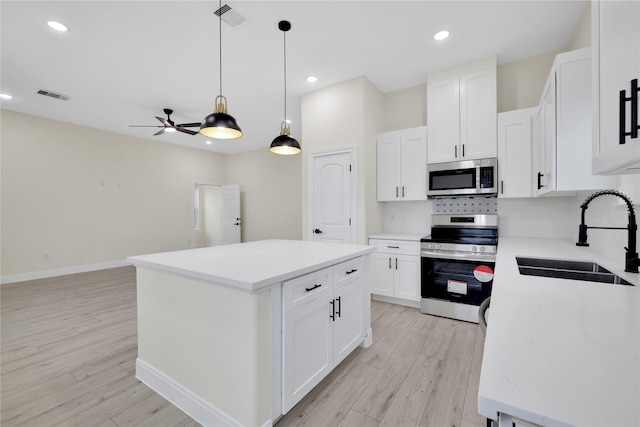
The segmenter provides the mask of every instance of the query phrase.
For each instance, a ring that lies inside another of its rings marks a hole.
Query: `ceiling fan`
[[[185,128],[194,127],[200,127],[201,123],[199,122],[195,123],[191,123],[175,124],[173,120],[171,120],[170,116],[174,110],[165,108],[163,110],[167,117],[166,119],[161,117],[155,116],[162,124],[157,126],[149,125],[129,125],[129,127],[155,127],[162,128],[153,135],[155,136],[160,135],[166,132],[173,132],[177,131],[189,134],[190,135],[195,135],[199,132]]]

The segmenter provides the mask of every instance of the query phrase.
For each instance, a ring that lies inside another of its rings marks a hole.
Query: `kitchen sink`
[[[564,260],[558,259],[544,259],[536,258],[516,257],[517,262],[520,274],[526,275],[587,281],[632,286],[632,284],[616,275],[594,262]]]

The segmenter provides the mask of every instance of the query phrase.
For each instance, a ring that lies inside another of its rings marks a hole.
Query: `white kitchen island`
[[[136,362],[136,377],[204,425],[227,425],[268,426],[289,409],[358,345],[369,346],[372,342],[370,322],[370,253],[375,249],[369,246],[307,241],[267,240],[261,241],[131,257],[127,259],[137,267],[138,355]]]
[[[501,238],[499,243],[479,388],[478,410],[481,415],[495,420],[500,415],[500,426],[512,426],[512,421],[520,420],[542,426],[640,426],[640,285],[637,274],[624,272],[623,256],[605,256],[588,247],[577,247],[574,241],[558,239]],[[634,285],[628,286],[524,275],[520,275],[516,260],[519,256],[596,262]]]

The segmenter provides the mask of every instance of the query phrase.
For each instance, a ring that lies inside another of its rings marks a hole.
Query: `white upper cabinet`
[[[536,119],[537,128],[533,151],[534,169],[533,177],[535,186],[534,190],[536,195],[569,193],[615,187],[615,178],[593,175],[591,165],[592,160],[591,151],[592,130],[591,121],[592,116],[591,105],[591,60],[590,47],[557,55],[542,94]]]
[[[426,200],[427,130],[424,126],[379,134],[377,140],[377,201],[393,201]]]
[[[533,132],[532,123],[538,109],[533,108],[511,111],[498,114],[498,169],[499,185],[498,198],[519,198],[532,196],[532,163],[531,159]]]
[[[428,163],[434,163],[497,157],[496,128],[497,113],[496,68],[496,59],[495,57],[445,71],[428,75],[427,93]]]
[[[632,80],[636,79],[640,80],[640,1],[608,1],[593,1],[591,11],[592,21],[593,75],[593,172],[597,174],[619,174],[640,173],[640,137],[636,138],[624,134],[632,132],[632,103],[640,104],[640,92],[631,93]],[[640,122],[640,107],[635,112],[635,126]],[[636,100],[625,100],[621,109],[621,90],[624,97]],[[624,128],[621,125],[621,114],[624,110]]]

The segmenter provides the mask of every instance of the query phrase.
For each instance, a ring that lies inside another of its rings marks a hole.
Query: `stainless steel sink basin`
[[[537,276],[596,282],[632,286],[633,285],[594,262],[575,261],[555,259],[544,259],[536,258],[516,257],[517,262],[520,274]]]

